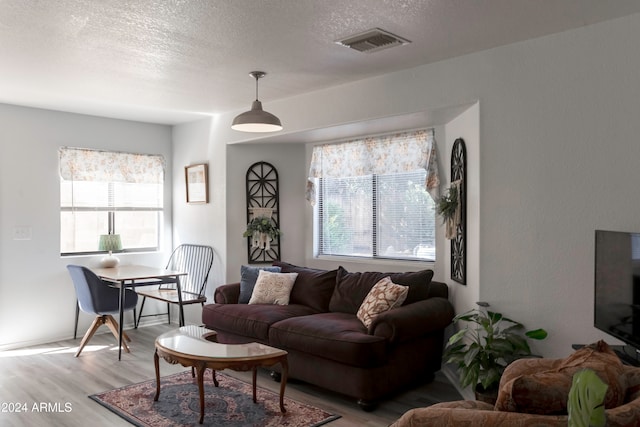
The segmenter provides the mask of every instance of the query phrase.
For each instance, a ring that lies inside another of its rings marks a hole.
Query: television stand
[[[632,346],[624,345],[611,345],[610,347],[619,358],[623,364],[636,367],[640,367],[640,352]],[[580,344],[573,344],[572,347],[575,350],[580,349],[586,345]]]

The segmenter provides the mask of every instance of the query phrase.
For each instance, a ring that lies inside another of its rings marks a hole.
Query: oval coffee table
[[[215,376],[215,370],[231,369],[238,371],[252,371],[253,377],[253,400],[256,404],[256,386],[257,368],[263,366],[271,366],[280,362],[282,370],[282,375],[280,387],[280,412],[286,412],[283,402],[288,372],[287,352],[282,350],[258,343],[238,344],[224,344],[215,342],[215,331],[196,326],[186,326],[160,335],[155,342],[154,360],[156,376],[156,393],[154,397],[154,402],[158,400],[160,392],[160,379],[159,358],[161,357],[169,363],[174,364],[179,363],[185,367],[189,366],[196,369],[200,403],[200,414],[199,423],[203,424],[204,414],[204,373],[207,368],[213,369],[213,383],[218,388],[218,382]]]

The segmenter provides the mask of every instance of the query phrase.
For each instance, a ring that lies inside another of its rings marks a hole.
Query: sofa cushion
[[[267,305],[259,304],[255,305],[237,304],[208,304],[203,307],[203,312],[202,316],[203,322],[208,328],[215,330],[228,332],[265,342],[268,340],[269,327],[273,324],[284,319],[297,316],[303,316],[315,313],[315,311],[309,307],[302,305]]]
[[[329,302],[336,284],[337,270],[325,270],[301,267],[281,261],[277,261],[272,264],[281,268],[282,273],[299,273],[291,293],[290,300],[290,304],[302,304],[311,307],[320,312],[328,312]]]
[[[624,401],[626,389],[626,378],[623,374],[623,366],[619,359],[603,340],[578,350],[565,359],[559,360],[552,369],[531,373],[531,368],[537,360],[517,361],[508,366],[504,374],[508,376],[500,387],[498,399],[495,406],[496,410],[546,415],[556,415],[567,414],[567,402],[572,383],[573,375],[582,369],[591,368],[608,386],[607,392],[605,396],[605,408],[610,409],[621,405]],[[519,372],[527,372],[520,376]]]
[[[409,290],[404,305],[428,298],[429,285],[433,276],[433,270],[424,270],[415,272],[399,273],[363,272],[357,272],[351,273],[342,267],[339,267],[337,272],[336,285],[335,289],[329,303],[329,310],[333,312],[339,312],[356,314],[362,303],[369,292],[374,285],[383,278],[388,276],[394,283],[402,285],[409,286]]]
[[[260,270],[249,304],[270,304],[289,305],[290,294],[298,273],[277,273]]]
[[[274,272],[280,272],[282,268],[274,266],[258,267],[243,265],[241,267],[240,294],[238,299],[238,303],[244,304],[248,303],[250,299],[260,270],[264,270]]]
[[[358,310],[357,315],[358,319],[362,322],[365,327],[369,328],[374,318],[379,314],[395,307],[400,307],[406,298],[408,291],[408,287],[402,285],[394,284],[389,277],[385,277],[378,282],[370,291]]]
[[[273,324],[269,332],[269,344],[276,347],[306,353],[345,364],[365,368],[383,365],[387,360],[386,339],[379,337],[368,335],[366,329],[356,316],[344,313],[319,313],[312,315],[285,319]]]

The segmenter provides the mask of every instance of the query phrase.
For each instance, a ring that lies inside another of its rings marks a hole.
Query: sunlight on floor
[[[53,354],[75,353],[79,347],[45,347],[43,348],[30,348],[4,351],[0,352],[0,358],[20,357],[36,355]],[[111,346],[88,345],[83,349],[83,353],[90,352],[99,351],[107,348]],[[117,351],[117,346],[114,347]]]

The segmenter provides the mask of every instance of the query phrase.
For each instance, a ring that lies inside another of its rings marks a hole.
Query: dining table
[[[118,265],[114,267],[103,268],[92,268],[92,271],[102,280],[120,289],[119,298],[119,309],[118,360],[121,360],[123,332],[123,313],[125,290],[127,288],[133,288],[141,286],[158,285],[168,283],[175,283],[179,299],[181,295],[180,277],[188,274],[185,272],[149,266],[131,264],[129,265]],[[183,319],[182,304],[180,304],[180,318]]]

